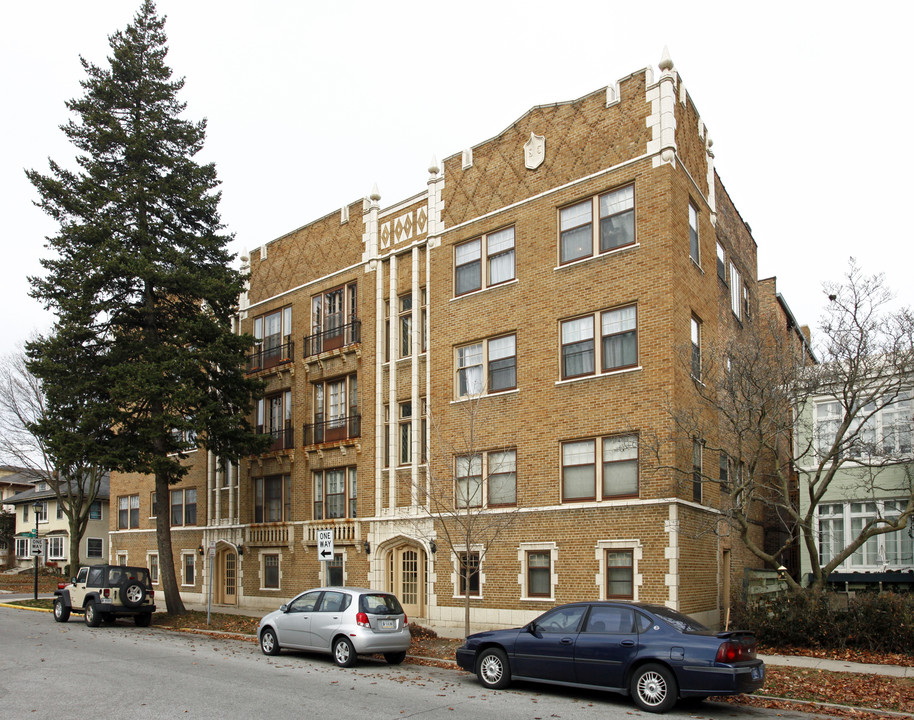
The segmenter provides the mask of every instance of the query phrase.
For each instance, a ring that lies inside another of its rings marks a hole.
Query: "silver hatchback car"
[[[336,663],[343,668],[353,665],[358,654],[382,654],[389,664],[400,664],[405,658],[411,639],[407,618],[396,596],[388,592],[356,587],[326,587],[307,590],[261,619],[258,630],[258,637],[262,652],[267,655],[277,655],[282,648],[330,653]]]

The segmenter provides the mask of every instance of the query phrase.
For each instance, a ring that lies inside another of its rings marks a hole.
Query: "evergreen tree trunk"
[[[180,615],[186,612],[180,593],[175,566],[170,521],[170,487],[167,477],[157,474],[155,480],[155,488],[157,509],[156,516],[156,530],[159,567],[159,577],[163,590],[167,612],[171,615]]]

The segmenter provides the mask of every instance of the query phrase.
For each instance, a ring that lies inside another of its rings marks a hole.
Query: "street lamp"
[[[32,547],[32,552],[34,556],[34,599],[37,600],[38,590],[38,576],[39,554],[35,554],[35,546]],[[35,516],[35,538],[34,542],[37,546],[38,540],[38,535],[39,513],[43,506],[43,504],[37,499],[32,505]]]

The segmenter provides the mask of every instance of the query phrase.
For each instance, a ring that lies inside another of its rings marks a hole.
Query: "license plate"
[[[396,621],[389,619],[383,619],[379,621],[379,626],[381,630],[394,630],[396,627]]]
[[[762,678],[764,673],[763,667],[753,667],[751,670],[751,675],[752,679],[757,680]]]

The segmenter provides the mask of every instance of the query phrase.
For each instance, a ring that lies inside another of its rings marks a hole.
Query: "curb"
[[[5,607],[9,608],[26,610],[31,611],[44,612],[48,613],[53,612],[51,609],[30,607],[27,606],[9,603],[0,603],[0,607]]]

